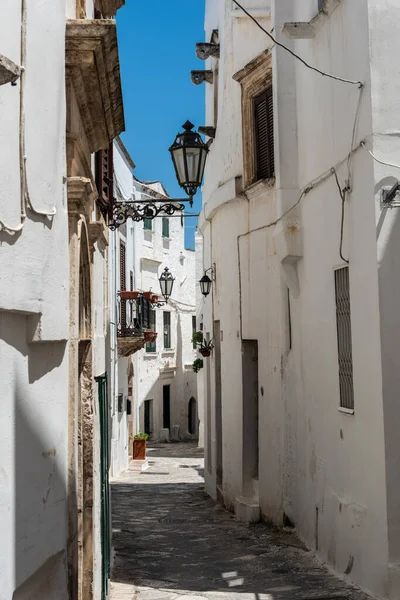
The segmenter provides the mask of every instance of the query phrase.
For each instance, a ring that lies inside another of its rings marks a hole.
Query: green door
[[[101,488],[101,537],[102,559],[102,600],[106,600],[108,596],[110,573],[110,558],[111,552],[110,525],[110,497],[109,474],[109,410],[107,380],[107,374],[95,378],[98,386],[99,411],[100,419],[100,466]]]

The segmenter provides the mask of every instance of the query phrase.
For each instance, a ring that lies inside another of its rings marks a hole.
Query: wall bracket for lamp
[[[386,187],[382,188],[381,193],[381,204],[383,207],[398,208],[400,207],[400,182],[398,181],[391,187]]]

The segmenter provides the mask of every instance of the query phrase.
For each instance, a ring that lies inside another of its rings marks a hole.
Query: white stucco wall
[[[129,273],[134,271],[132,224],[128,223],[110,234],[109,290],[109,309],[111,325],[110,332],[110,353],[112,366],[110,395],[111,401],[111,476],[114,477],[127,468],[131,451],[129,441],[129,419],[133,419],[133,400],[132,404],[132,416],[127,415],[127,400],[129,395],[128,382],[129,371],[132,361],[132,357],[118,357],[117,336],[118,311],[117,306],[117,293],[121,289],[120,274],[120,245],[122,241],[126,248],[126,289],[129,289]],[[115,192],[118,198],[120,193],[127,200],[132,197],[133,191],[132,169],[126,158],[118,140],[114,144],[114,175],[116,188]],[[118,394],[123,394],[122,411],[118,410]]]
[[[27,210],[27,217],[20,232],[10,235],[3,230],[0,234],[2,265],[0,277],[0,371],[2,375],[2,413],[0,443],[0,526],[2,533],[0,560],[0,599],[44,599],[67,598],[66,581],[67,495],[68,337],[68,226],[65,183],[65,75],[64,69],[65,5],[61,2],[28,2],[26,30],[27,52],[25,79],[23,83],[27,182],[31,204],[35,210],[47,212],[55,205],[56,215],[51,220]],[[19,148],[21,79],[16,86],[6,85],[0,87],[0,221],[11,227],[19,226],[21,201]],[[20,66],[21,7],[19,2],[11,2],[4,8],[0,25],[1,52]]]
[[[243,455],[251,432],[243,428],[241,339],[258,341],[259,431],[259,478],[249,499],[259,505],[262,516],[282,524],[285,515],[294,523],[300,536],[335,569],[374,594],[395,597],[399,580],[397,567],[388,563],[398,563],[398,521],[394,507],[398,495],[397,450],[394,441],[398,423],[394,400],[397,388],[397,340],[397,261],[396,210],[380,212],[379,189],[393,182],[399,171],[375,164],[362,148],[354,154],[352,168],[352,193],[346,203],[343,254],[349,258],[355,407],[354,416],[340,412],[335,309],[334,269],[346,264],[339,256],[341,201],[333,176],[305,195],[299,206],[275,227],[265,227],[296,202],[302,190],[335,165],[342,188],[348,175],[346,164],[360,92],[357,87],[323,78],[278,49],[273,49],[274,118],[276,182],[272,190],[263,185],[247,190],[247,199],[235,190],[234,178],[242,175],[241,89],[231,76],[269,46],[269,39],[248,19],[231,15],[231,1],[207,2],[206,39],[218,28],[221,42],[217,135],[210,149],[205,176],[202,214],[198,223],[204,238],[204,269],[216,263],[215,294],[197,307],[204,315],[205,331],[213,332],[213,321],[221,321],[222,436],[217,432],[214,357],[210,374],[205,371],[205,416],[206,484],[210,495],[217,496],[216,462],[219,444],[223,449],[223,501],[234,508],[244,489]],[[279,34],[285,22],[313,18],[317,3],[307,2],[272,3],[271,27],[279,38],[319,69],[364,83],[355,146],[363,139],[372,150],[389,162],[400,163],[396,132],[397,96],[389,81],[394,69],[393,45],[398,40],[390,26],[399,18],[397,3],[370,2],[362,7],[343,1],[312,40],[291,41]],[[215,89],[206,85],[207,126],[212,124]],[[281,263],[284,246],[297,246],[298,256],[288,267]],[[292,348],[288,346],[287,286],[290,290]]]

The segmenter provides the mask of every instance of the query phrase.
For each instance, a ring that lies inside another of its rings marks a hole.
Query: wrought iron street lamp
[[[205,271],[203,276],[199,281],[201,293],[206,297],[208,296],[211,290],[213,280],[214,282],[215,280],[215,265],[213,265],[213,266],[206,270]],[[212,279],[206,274],[210,271],[212,278]]]
[[[160,287],[162,295],[165,299],[165,304],[167,304],[172,292],[175,279],[167,267],[166,266],[159,279]],[[156,303],[156,306],[160,306],[164,304],[164,303]]]
[[[193,203],[193,198],[202,182],[206,160],[209,149],[208,145],[203,141],[199,133],[193,131],[194,125],[187,120],[183,127],[184,131],[178,134],[172,146],[169,148],[179,185],[184,189],[189,198],[185,199],[173,199],[169,198],[159,199],[153,198],[147,201],[140,200],[114,201],[111,211],[108,225],[110,229],[114,230],[118,228],[130,218],[137,222],[147,219],[151,220],[158,216],[172,217],[177,213],[183,214],[185,207],[185,202],[189,202],[191,207]]]
[[[196,193],[202,182],[205,167],[206,159],[209,149],[208,145],[204,142],[199,134],[193,130],[194,126],[190,121],[186,121],[183,126],[184,132],[179,133],[169,150],[173,161],[177,178],[179,184],[190,198],[191,206],[192,204],[192,198]]]

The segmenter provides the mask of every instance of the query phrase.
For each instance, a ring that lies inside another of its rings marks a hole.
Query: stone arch
[[[198,421],[197,406],[197,402],[195,398],[191,397],[188,404],[188,431],[190,435],[196,435],[198,431]]]

